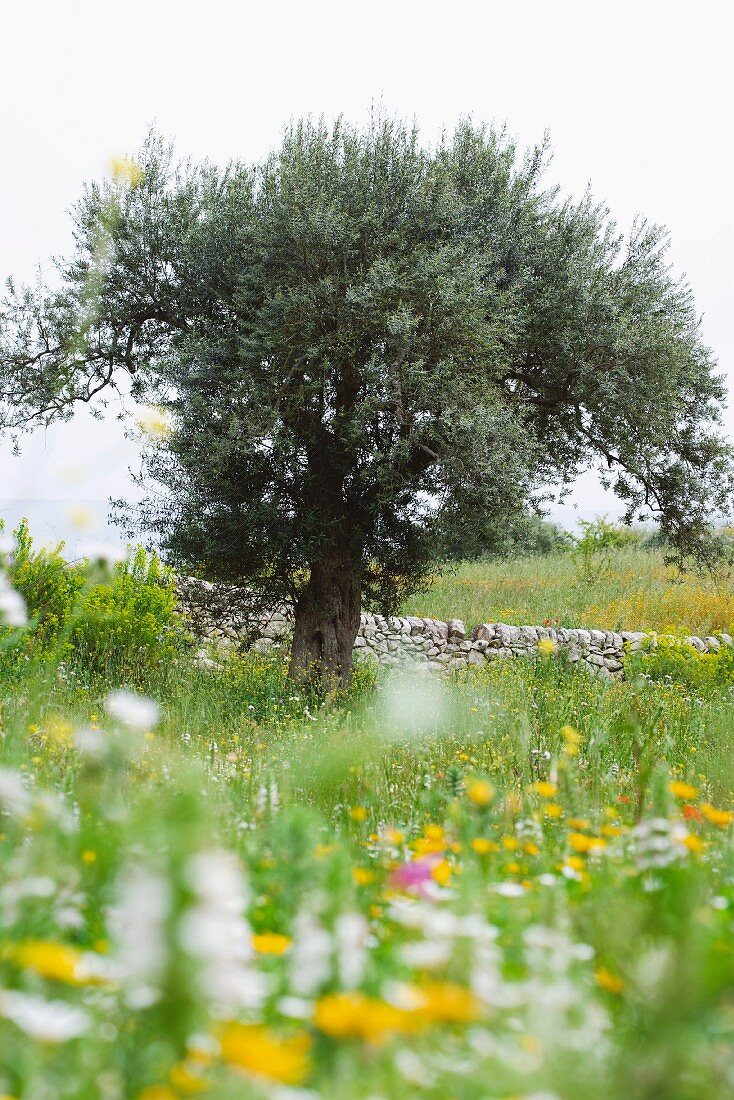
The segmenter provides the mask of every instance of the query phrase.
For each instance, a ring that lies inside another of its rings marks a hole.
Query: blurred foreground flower
[[[145,174],[143,168],[131,158],[126,156],[113,157],[110,162],[110,172],[115,182],[129,186],[131,189],[136,187],[143,181]]]
[[[160,716],[160,708],[156,702],[146,697],[124,690],[118,690],[109,693],[104,702],[105,709],[109,716],[131,729],[140,732],[146,732],[158,723]]]
[[[220,1037],[222,1058],[235,1067],[255,1076],[290,1085],[297,1085],[304,1081],[310,1071],[309,1053],[311,1042],[308,1036],[304,1033],[285,1038],[262,1026],[231,1023],[225,1027]]]
[[[42,1041],[56,1043],[78,1038],[89,1029],[90,1019],[83,1010],[67,1003],[57,1000],[47,1001],[42,998],[12,990],[0,990],[0,1015],[11,1021],[32,1038]]]
[[[27,625],[27,609],[23,597],[14,589],[10,585],[4,573],[0,572],[0,623],[12,627],[22,627]]]
[[[135,418],[135,423],[143,434],[153,439],[159,439],[164,438],[170,434],[173,426],[170,417],[161,406],[143,406],[136,411]]]

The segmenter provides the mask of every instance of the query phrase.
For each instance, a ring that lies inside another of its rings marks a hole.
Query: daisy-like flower
[[[160,716],[160,708],[156,702],[146,697],[121,689],[109,693],[104,702],[105,709],[109,716],[131,729],[138,732],[146,732],[158,723]]]

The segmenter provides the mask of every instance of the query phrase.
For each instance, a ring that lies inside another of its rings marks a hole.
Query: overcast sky
[[[364,121],[374,101],[392,113],[416,119],[429,141],[468,113],[477,121],[504,122],[522,145],[533,144],[549,129],[555,154],[548,178],[578,196],[589,181],[597,198],[605,200],[622,228],[640,213],[670,228],[674,269],[689,276],[708,341],[730,379],[734,352],[734,218],[732,214],[732,17],[726,0],[607,2],[556,0],[419,2],[396,0],[356,4],[318,0],[249,4],[241,0],[126,0],[0,0],[0,241],[0,276],[26,280],[53,255],[68,252],[71,240],[68,211],[85,180],[106,174],[111,157],[136,151],[151,123],[175,140],[181,156],[259,159],[276,143],[287,120],[306,113]],[[101,424],[82,414],[71,423],[34,436],[18,459],[0,442],[0,513],[13,520],[24,509],[63,535],[72,502],[126,495],[137,452],[113,416]],[[573,497],[582,516],[615,509],[592,476],[584,478]],[[727,432],[734,436],[734,411],[726,411]],[[26,505],[32,499],[67,503]]]

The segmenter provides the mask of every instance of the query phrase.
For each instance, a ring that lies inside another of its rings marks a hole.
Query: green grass
[[[470,627],[483,622],[499,621],[517,625],[542,623],[547,619],[564,626],[607,629],[678,631],[705,634],[715,631],[728,631],[734,621],[734,599],[729,578],[703,578],[666,565],[660,552],[634,548],[616,551],[585,576],[576,557],[571,552],[502,562],[462,563],[437,575],[426,591],[406,601],[400,612],[443,619],[460,618]]]
[[[5,807],[0,845],[0,1093],[19,1098],[174,1100],[202,1085],[214,1100],[409,1097],[505,1098],[509,1096],[719,1098],[730,1096],[733,855],[729,810],[734,789],[734,727],[730,695],[714,686],[702,697],[676,683],[604,683],[554,660],[505,662],[452,680],[363,680],[348,697],[319,704],[292,691],[281,663],[261,657],[234,660],[214,675],[196,669],[182,656],[144,686],[162,705],[156,728],[135,732],[104,714],[108,683],[72,663],[8,667],[1,681],[0,795]],[[56,1041],[41,1038],[60,1005],[82,1013],[79,1036]],[[426,898],[412,896],[392,877],[407,867],[427,874]],[[672,778],[696,788],[685,800],[670,791]],[[241,955],[252,942],[285,953]]]

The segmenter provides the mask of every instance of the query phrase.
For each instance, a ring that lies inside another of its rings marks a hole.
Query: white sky
[[[126,0],[0,0],[0,278],[32,279],[36,265],[70,249],[69,209],[86,179],[103,175],[112,156],[137,150],[151,122],[176,141],[179,154],[197,157],[259,159],[276,141],[289,118],[311,112],[363,121],[375,100],[395,114],[417,119],[428,141],[469,113],[478,121],[505,121],[522,145],[534,143],[548,127],[556,154],[547,179],[578,195],[590,180],[596,197],[605,200],[623,228],[639,213],[669,226],[675,269],[689,276],[703,320],[703,334],[728,373],[734,353],[734,216],[732,212],[732,10],[726,0],[617,0],[533,0],[375,1],[359,4],[318,0],[250,4],[243,0]],[[126,495],[136,451],[113,416],[101,424],[82,414],[71,423],[32,437],[18,459],[0,442],[0,513],[12,520],[34,498],[33,516],[66,533],[63,503]],[[584,477],[573,495],[581,515],[616,510],[592,476]],[[727,430],[734,435],[734,412],[727,411]]]

